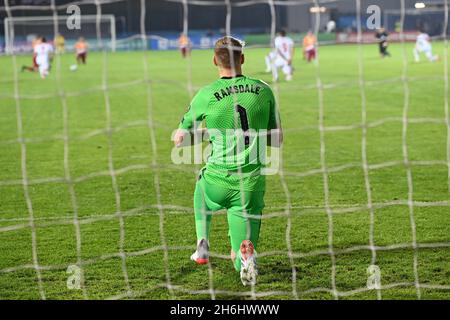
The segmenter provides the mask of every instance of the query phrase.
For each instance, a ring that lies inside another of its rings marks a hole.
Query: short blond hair
[[[214,49],[217,64],[221,67],[226,68],[231,68],[241,64],[241,58],[243,51],[243,47],[244,43],[238,39],[230,36],[224,36],[216,41]]]

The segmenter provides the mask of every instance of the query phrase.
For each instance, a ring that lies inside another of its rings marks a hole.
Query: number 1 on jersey
[[[246,146],[250,144],[250,140],[248,134],[249,127],[247,113],[246,114],[246,110],[243,106],[239,105],[236,105],[236,110],[239,114],[242,129],[244,133],[245,144]]]

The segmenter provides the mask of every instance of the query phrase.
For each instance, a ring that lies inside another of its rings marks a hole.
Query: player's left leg
[[[387,51],[388,47],[388,45],[385,41],[385,43],[383,43],[382,48],[382,53],[383,57],[389,57],[390,55],[391,54]]]
[[[307,51],[307,61],[310,62],[314,60],[315,60],[316,53],[314,48]]]
[[[383,58],[385,57],[385,49],[384,44],[385,43],[381,42],[379,44],[379,49],[380,57]]]
[[[39,67],[39,72],[42,79],[45,79],[48,75],[49,71],[49,67],[48,64],[40,64]]]
[[[316,48],[314,48],[313,50],[312,48],[311,56],[312,60],[314,60],[315,62],[316,58]]]
[[[227,215],[229,227],[229,233],[231,244],[231,253],[235,269],[241,272],[241,279],[244,284],[252,284],[256,283],[257,270],[256,265],[256,250],[258,243],[261,221],[261,216],[264,205],[264,191],[243,191],[245,192],[236,191],[230,199],[230,205],[228,209]]]
[[[432,48],[431,47],[429,48],[425,51],[426,58],[427,57],[430,62],[433,62],[438,60],[438,56],[434,56],[432,52]]]
[[[272,77],[274,82],[278,81],[278,70],[281,66],[282,67],[284,60],[280,57],[279,57],[277,53],[273,52],[272,52],[265,58],[267,58],[266,63],[268,63],[270,67],[270,71],[269,69],[268,72],[272,72]]]
[[[285,75],[286,81],[291,81],[292,79],[293,74],[293,70],[292,65],[285,62],[285,63],[282,68],[283,72]]]
[[[213,212],[221,209],[224,207],[221,203],[225,202],[229,192],[229,190],[207,183],[205,179],[201,174],[196,184],[194,195],[194,204],[195,222],[197,241],[197,249],[191,257],[192,260],[199,264],[206,264],[209,260],[209,240],[210,226]]]
[[[26,70],[26,71],[33,72],[36,70],[34,66],[31,66],[33,67],[23,65],[21,69],[22,72]]]
[[[415,62],[419,62],[420,61],[420,57],[419,53],[420,53],[418,48],[416,46],[413,50],[413,51]]]
[[[270,54],[269,54],[265,56],[266,70],[267,73],[270,73],[272,69],[272,59]]]

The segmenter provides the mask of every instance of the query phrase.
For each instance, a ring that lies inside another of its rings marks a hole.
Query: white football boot
[[[209,246],[207,240],[203,239],[202,240],[198,242],[197,249],[191,256],[190,259],[198,264],[207,264],[209,261]]]
[[[242,282],[244,286],[251,285],[256,285],[256,280],[258,273],[256,261],[256,253],[253,243],[249,240],[245,240],[240,244],[241,264],[240,277]]]

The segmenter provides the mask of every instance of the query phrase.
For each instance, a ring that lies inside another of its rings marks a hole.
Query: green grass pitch
[[[4,56],[0,60],[0,299],[40,299],[38,276],[33,264],[32,229],[22,181],[22,170],[25,165],[35,227],[35,243],[43,293],[47,299],[99,299],[128,296],[122,262],[125,261],[130,288],[135,298],[168,299],[252,298],[251,289],[242,286],[229,260],[224,258],[229,252],[226,216],[222,211],[213,218],[211,274],[207,266],[197,266],[188,259],[195,247],[195,235],[192,201],[197,165],[172,165],[170,136],[189,103],[188,64],[177,52],[147,52],[149,82],[145,81],[144,54],[140,52],[90,53],[87,65],[72,73],[68,67],[76,61],[71,54],[61,55],[59,80],[55,62],[49,79],[43,81],[35,74],[18,72],[18,100],[14,95],[13,58]],[[367,114],[367,157],[372,198],[375,205],[373,231],[375,245],[379,247],[375,263],[381,268],[382,299],[416,299],[414,259],[416,253],[421,299],[450,299],[450,196],[447,183],[447,128],[445,124],[444,61],[413,63],[412,44],[407,44],[407,88],[402,81],[403,52],[400,44],[391,46],[392,58],[380,59],[375,45],[362,46]],[[265,215],[280,213],[263,221],[259,247],[259,280],[254,293],[260,299],[332,299],[332,260],[328,253],[328,217],[326,212],[320,154],[319,108],[315,65],[305,63],[297,52],[294,81],[287,83],[281,80],[278,85],[280,110],[285,132],[283,173],[290,198],[290,216],[284,215],[288,200],[279,175],[268,177]],[[325,160],[328,169],[329,203],[333,213],[333,248],[335,252],[335,286],[342,299],[377,299],[377,290],[365,290],[372,255],[369,249],[370,220],[362,161],[361,97],[358,81],[358,48],[351,45],[321,47],[319,76],[323,83],[324,126],[333,129],[324,132]],[[64,114],[63,101],[67,101],[68,171],[72,177],[81,238],[80,257],[85,280],[85,291],[67,288],[67,267],[77,262],[77,246],[73,205],[69,185],[64,182]],[[405,88],[410,94],[406,138],[411,166],[417,248],[413,250],[408,195],[407,169],[403,163],[402,134]],[[217,78],[210,51],[194,51],[192,57],[192,84],[195,90]],[[270,82],[270,75],[264,73],[264,55],[269,49],[247,49],[244,73]],[[102,79],[104,65],[106,69],[107,99],[110,107],[111,141],[105,131],[108,125]],[[109,170],[109,154],[112,158],[120,199],[116,198]],[[17,108],[21,111],[24,149],[18,141]],[[117,203],[123,216],[123,261],[120,255],[120,223]],[[156,153],[152,149],[148,105],[151,110]],[[17,68],[30,62],[30,56],[17,56]],[[442,57],[444,52],[443,43],[436,43],[433,50]],[[169,249],[165,259],[160,226]],[[291,260],[287,254],[289,244],[295,254]],[[285,236],[290,224],[290,240]],[[167,287],[167,276],[172,287]],[[159,183],[159,196],[155,183]]]

